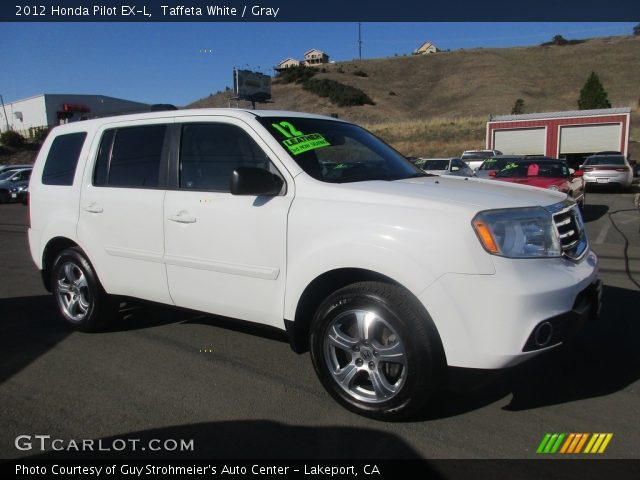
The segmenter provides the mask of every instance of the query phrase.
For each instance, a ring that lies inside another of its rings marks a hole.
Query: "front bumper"
[[[587,323],[596,319],[599,314],[601,309],[602,289],[602,281],[598,279],[584,290],[578,294],[571,311],[565,313],[548,319],[541,322],[535,327],[524,346],[523,352],[539,350],[543,348],[555,346],[575,336]]]
[[[432,317],[442,340],[448,364],[455,367],[494,369],[515,365],[558,345],[567,337],[559,332],[540,348],[526,348],[531,336],[539,325],[545,322],[553,321],[564,326],[566,335],[574,331],[599,311],[601,286],[597,278],[597,256],[590,250],[581,260],[575,261],[562,258],[517,260],[495,257],[496,274],[490,275],[470,275],[450,273],[442,276],[418,296]],[[588,299],[588,308],[583,303],[584,297]]]

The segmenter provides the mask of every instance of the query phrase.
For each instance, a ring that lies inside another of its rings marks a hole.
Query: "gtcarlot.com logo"
[[[600,454],[604,453],[613,436],[613,433],[547,433],[542,440],[537,449],[537,454]]]
[[[14,443],[17,450],[25,451],[36,450],[44,451],[48,450],[59,451],[96,451],[100,452],[123,451],[150,451],[154,452],[163,451],[194,451],[194,439],[154,439],[144,440],[137,438],[125,438],[103,439],[94,440],[92,439],[68,439],[54,438],[49,435],[37,435],[21,435],[17,436]]]

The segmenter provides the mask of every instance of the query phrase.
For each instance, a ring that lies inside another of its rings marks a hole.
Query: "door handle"
[[[96,202],[91,202],[91,203],[85,206],[84,210],[91,213],[101,213],[103,212],[103,208],[99,206]]]
[[[196,223],[197,219],[194,217],[187,215],[186,212],[182,211],[177,215],[172,215],[168,217],[169,220],[174,222],[186,224]]]

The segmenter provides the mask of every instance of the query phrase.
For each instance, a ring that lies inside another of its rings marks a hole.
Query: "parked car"
[[[601,284],[597,278],[597,256],[591,251],[579,209],[560,192],[426,174],[362,127],[334,118],[293,112],[198,109],[101,118],[54,127],[39,151],[29,189],[29,242],[31,254],[64,322],[80,331],[98,331],[118,315],[118,296],[134,297],[268,325],[285,331],[295,352],[310,350],[315,371],[326,390],[342,405],[362,415],[383,419],[400,419],[421,410],[446,379],[447,366],[494,369],[515,365],[563,343],[567,335],[598,314]]]
[[[7,203],[18,200],[18,196],[28,185],[32,170],[31,168],[22,168],[24,169],[10,170],[6,170],[4,173],[0,174],[0,203]]]
[[[565,161],[546,158],[528,158],[509,163],[502,169],[495,173],[495,179],[501,181],[515,183],[548,189],[561,192],[567,195],[583,209],[586,201],[585,190],[585,184],[581,170],[577,170],[573,174]]]
[[[474,175],[473,170],[464,162],[457,158],[433,158],[429,159],[418,159],[414,164],[427,173],[438,175],[448,175],[470,177]]]
[[[509,163],[523,160],[525,156],[509,155],[495,155],[486,159],[475,172],[475,176],[481,178],[489,178],[502,169]]]
[[[633,168],[625,156],[619,153],[600,153],[588,157],[580,168],[584,173],[584,179],[587,186],[602,185],[611,185],[618,186],[624,189],[629,189],[632,185],[634,173]]]
[[[473,171],[477,170],[484,161],[489,157],[502,154],[502,152],[498,150],[468,150],[463,152],[462,156],[460,157]]]

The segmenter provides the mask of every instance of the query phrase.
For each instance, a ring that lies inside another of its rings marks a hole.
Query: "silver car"
[[[609,153],[605,154],[596,154],[588,157],[580,167],[584,172],[584,179],[587,186],[600,185],[612,185],[619,186],[625,189],[630,188],[633,181],[633,169],[626,158],[622,154]]]
[[[427,173],[439,175],[449,175],[470,177],[474,174],[472,169],[464,162],[458,158],[423,158],[416,160],[415,165],[422,169]]]

